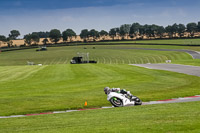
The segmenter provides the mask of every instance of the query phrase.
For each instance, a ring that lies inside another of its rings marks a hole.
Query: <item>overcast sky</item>
[[[196,22],[200,21],[200,0],[0,0],[0,35],[8,36],[9,32],[14,29],[19,30],[21,34],[21,38],[26,34],[34,32],[45,31],[49,31],[52,29],[59,29],[61,32],[69,28],[73,29],[79,35],[82,29],[88,29],[105,30],[109,31],[111,28],[118,27],[123,24],[131,24],[135,22],[139,22],[141,24],[156,24],[164,26],[171,25],[175,23],[181,23],[186,24],[190,22]]]

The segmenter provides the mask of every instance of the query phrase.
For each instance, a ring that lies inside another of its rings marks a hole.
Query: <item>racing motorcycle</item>
[[[107,100],[110,101],[111,104],[115,107],[129,106],[140,105],[142,104],[142,102],[139,98],[135,96],[131,97],[128,97],[127,94],[123,94],[114,92],[110,92],[107,96]]]

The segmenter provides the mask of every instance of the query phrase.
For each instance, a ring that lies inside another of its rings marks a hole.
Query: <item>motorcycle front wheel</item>
[[[142,103],[141,98],[140,100],[137,96],[136,99],[133,101],[135,101],[135,105],[142,105]]]
[[[123,105],[123,103],[121,99],[114,97],[110,99],[111,104],[115,107],[122,107]]]

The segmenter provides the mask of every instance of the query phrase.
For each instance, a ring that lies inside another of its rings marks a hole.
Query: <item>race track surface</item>
[[[200,52],[196,51],[189,50],[179,49],[160,49],[146,48],[120,48],[121,49],[129,49],[144,50],[148,50],[163,51],[172,51],[185,52],[192,56],[193,59],[200,59]],[[116,49],[120,49],[118,48],[116,48]]]
[[[200,96],[196,95],[198,96],[187,97],[181,98],[172,99],[162,100],[157,101],[143,102],[142,105],[147,105],[158,104],[173,103],[187,102],[200,101]]]
[[[200,77],[200,67],[196,66],[185,65],[173,64],[130,64],[135,66],[144,67],[150,69],[155,69],[164,70],[171,71],[175,72],[182,73],[190,75],[192,75]]]

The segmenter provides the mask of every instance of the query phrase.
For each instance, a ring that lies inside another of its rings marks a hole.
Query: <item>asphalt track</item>
[[[187,102],[200,101],[200,95],[196,95],[198,96],[186,97],[174,99],[170,99],[155,101],[145,102],[144,101],[142,105],[146,105],[159,104],[174,103]]]
[[[200,67],[196,66],[185,65],[173,64],[130,64],[135,66],[144,67],[150,69],[155,69],[164,70],[171,71],[175,72],[182,73],[190,75],[192,75],[200,77]]]

